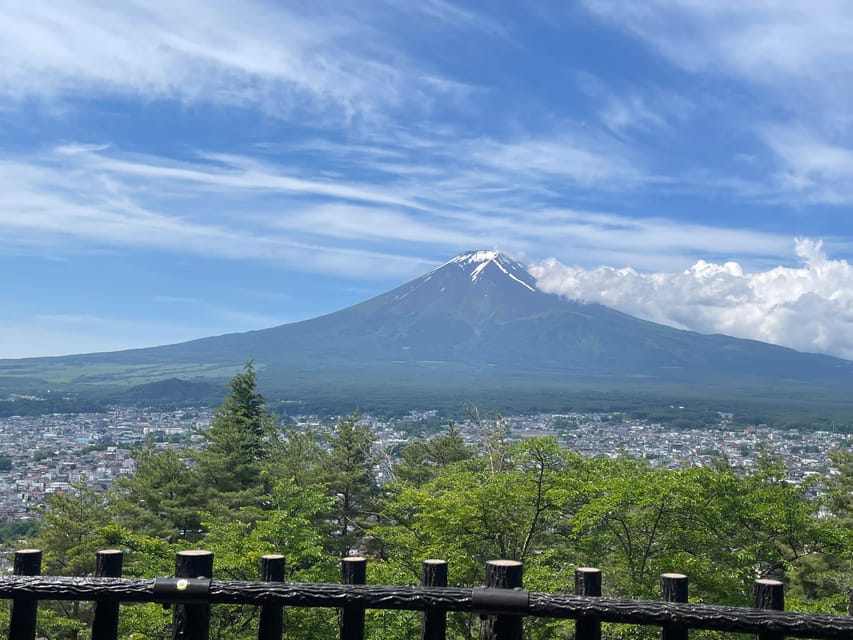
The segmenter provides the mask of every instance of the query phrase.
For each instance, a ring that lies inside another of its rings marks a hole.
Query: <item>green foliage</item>
[[[34,544],[45,550],[45,573],[81,576],[92,572],[96,550],[111,547],[125,550],[125,576],[149,577],[173,573],[175,551],[191,546],[215,552],[215,576],[223,579],[256,580],[261,554],[285,554],[287,580],[297,582],[337,582],[341,556],[356,551],[370,556],[369,582],[407,584],[419,582],[422,560],[432,557],[448,560],[451,586],[476,586],[483,582],[484,563],[492,558],[524,561],[526,587],[539,592],[569,592],[577,565],[598,566],[604,571],[604,595],[658,599],[658,574],[672,570],[689,574],[693,600],[717,604],[750,605],[754,578],[769,576],[785,578],[789,607],[843,614],[853,571],[853,455],[845,450],[832,455],[837,472],[821,480],[826,494],[820,501],[810,498],[812,487],[789,484],[781,462],[762,452],[750,471],[727,466],[672,470],[629,459],[587,458],[568,451],[549,437],[513,442],[500,416],[486,419],[473,413],[480,430],[477,445],[469,445],[451,423],[440,434],[412,441],[398,452],[380,452],[374,435],[355,413],[319,429],[276,428],[255,388],[255,373],[250,363],[231,381],[231,391],[206,432],[201,450],[177,450],[147,442],[134,453],[138,471],[107,495],[80,484],[49,498]],[[170,633],[168,612],[153,604],[123,607],[120,636],[148,640],[166,639]],[[58,603],[44,606],[39,625],[45,638],[77,638],[91,613],[87,605]],[[287,609],[288,637],[330,640],[338,635],[334,610]],[[212,638],[253,638],[257,619],[253,607],[213,607]],[[369,612],[370,638],[410,638],[418,624],[416,613]],[[528,620],[525,627],[528,639],[571,637],[570,621]],[[449,638],[478,638],[481,622],[473,615],[450,615]],[[656,636],[657,631],[608,626],[608,637],[637,639]],[[720,634],[697,634],[697,638],[720,639]],[[7,536],[20,535],[10,526]]]
[[[40,399],[30,399],[24,398],[0,401],[0,417],[19,416],[36,416],[54,413],[64,413],[69,414],[102,412],[106,410],[106,403],[99,400],[61,397]]]
[[[97,533],[111,521],[104,494],[86,486],[85,482],[80,482],[73,485],[68,492],[55,493],[48,497],[42,512],[43,520],[36,543],[37,547],[44,550],[43,572],[54,575],[85,575],[94,571],[96,551],[104,547],[104,539]]]
[[[157,449],[151,441],[133,451],[137,469],[132,477],[119,479],[116,483],[111,503],[122,523],[134,531],[171,540],[197,538],[201,528],[201,511],[204,505],[196,472],[188,466],[180,453],[171,449]]]
[[[370,518],[375,515],[374,501],[379,491],[372,471],[376,458],[373,448],[376,439],[369,426],[359,422],[359,414],[355,414],[339,419],[334,427],[323,434],[323,440],[329,450],[323,461],[324,472],[322,480],[327,492],[333,499],[333,518],[336,524],[334,548],[341,556],[346,556],[366,536]]]
[[[427,556],[448,559],[451,581],[456,584],[475,585],[481,581],[484,561],[495,558],[516,559],[535,564],[541,560],[566,516],[575,509],[579,495],[574,470],[580,458],[560,448],[553,439],[534,439],[521,443],[509,443],[499,455],[492,449],[485,455],[472,459],[459,461],[438,469],[435,479],[420,486],[400,484],[390,488],[383,505],[386,524],[376,530],[376,536],[382,539],[387,557],[407,560],[409,572],[417,573],[420,560]]]
[[[5,522],[0,523],[0,545],[7,546],[16,546],[20,544],[19,541],[29,539],[35,536],[39,527],[39,521],[32,518]]]
[[[418,486],[434,478],[437,472],[442,468],[452,463],[470,459],[476,455],[476,451],[471,447],[466,445],[459,429],[449,422],[443,432],[427,440],[416,440],[405,446],[399,454],[399,460],[392,465],[391,474],[394,481],[406,484]]]
[[[256,375],[251,362],[245,365],[244,369],[229,382],[231,392],[216,412],[209,428],[198,432],[206,441],[205,446],[193,455],[196,463],[194,471],[199,484],[196,490],[206,493],[207,502],[212,513],[222,508],[235,513],[243,506],[260,504],[268,488],[263,462],[269,458],[268,440],[274,435],[273,418],[265,411],[263,396],[256,392]]]

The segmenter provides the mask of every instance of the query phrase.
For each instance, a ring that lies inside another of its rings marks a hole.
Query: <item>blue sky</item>
[[[367,0],[352,2],[91,1],[12,2],[0,8],[0,357],[75,353],[159,344],[311,318],[383,292],[470,248],[498,248],[530,265],[548,290],[596,301],[681,328],[725,332],[853,358],[853,275],[850,270],[853,190],[853,7],[848,2],[714,2],[678,1],[482,2]]]

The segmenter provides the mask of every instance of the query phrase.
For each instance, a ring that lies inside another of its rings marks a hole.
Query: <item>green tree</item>
[[[175,541],[180,538],[192,540],[197,539],[201,526],[201,512],[204,506],[197,474],[185,461],[186,454],[170,449],[158,450],[150,440],[133,452],[137,470],[132,477],[122,478],[116,482],[111,498],[111,504],[121,522],[128,528],[138,533]]]
[[[270,494],[270,504],[263,509],[249,506],[243,509],[239,521],[221,513],[206,523],[207,534],[202,542],[203,547],[214,552],[216,561],[216,574],[220,579],[243,580],[258,580],[259,558],[265,554],[283,554],[286,559],[287,580],[297,582],[332,582],[339,578],[338,557],[326,551],[329,529],[323,519],[329,512],[333,500],[319,486],[303,487],[283,479],[274,485]],[[211,638],[254,638],[257,630],[256,607],[222,606],[212,610]],[[299,638],[334,638],[334,612],[313,609],[305,610],[288,610],[288,636]]]
[[[450,422],[443,432],[427,440],[416,439],[401,449],[399,461],[392,466],[392,480],[411,485],[419,486],[434,478],[441,469],[452,463],[470,459],[476,454],[475,448],[465,444],[460,430]]]
[[[43,573],[50,575],[77,576],[91,574],[95,567],[96,552],[104,547],[105,539],[102,532],[110,520],[103,492],[87,487],[84,480],[72,485],[68,491],[51,494],[46,500],[42,512],[43,521],[35,545],[44,551]],[[53,603],[41,611],[38,623],[40,635],[46,637],[76,639],[85,626],[91,615],[91,605],[77,601]]]
[[[104,493],[89,487],[84,480],[73,484],[68,491],[54,493],[48,496],[41,511],[43,520],[36,543],[44,552],[44,573],[52,575],[86,575],[94,570],[96,552],[103,540],[95,534],[111,521]]]
[[[333,518],[336,523],[336,541],[333,547],[343,556],[347,555],[365,537],[368,525],[368,518],[375,515],[375,499],[378,494],[377,484],[372,472],[376,459],[373,449],[376,438],[369,426],[360,422],[359,414],[355,413],[337,421],[336,425],[324,434],[324,441],[329,451],[324,460],[325,471],[323,479],[327,492],[334,500]]]
[[[840,449],[829,454],[836,471],[824,479],[827,490],[827,507],[835,517],[853,528],[853,451],[846,449]]]
[[[853,453],[848,449],[840,449],[829,454],[835,469],[822,480],[826,490],[823,504],[825,511],[820,519],[822,527],[830,532],[831,542],[809,556],[805,557],[793,568],[791,596],[809,603],[818,603],[824,611],[841,614],[846,613],[849,600],[849,594],[853,588]]]
[[[212,511],[223,509],[236,513],[242,507],[248,505],[260,505],[269,489],[268,475],[265,471],[265,464],[270,458],[270,441],[275,435],[273,417],[265,410],[263,396],[256,391],[256,377],[253,365],[250,361],[228,384],[231,392],[216,411],[208,429],[199,431],[205,440],[204,446],[195,453],[195,472]]]
[[[274,482],[285,480],[295,484],[300,487],[308,487],[323,486],[327,475],[327,465],[326,460],[328,453],[321,444],[322,438],[310,427],[301,427],[289,426],[282,431],[280,436],[270,442],[270,458],[269,471]]]
[[[580,457],[564,450],[552,439],[537,439],[509,444],[502,455],[503,470],[494,471],[491,452],[441,468],[434,479],[420,486],[402,483],[388,488],[382,510],[387,522],[375,532],[387,543],[390,557],[411,559],[410,571],[417,574],[421,557],[441,557],[449,560],[451,573],[457,583],[477,584],[481,579],[485,560],[500,558],[536,563],[551,545],[564,520],[574,513],[582,496],[575,471]]]

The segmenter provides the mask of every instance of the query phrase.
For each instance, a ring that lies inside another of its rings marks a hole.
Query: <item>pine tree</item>
[[[189,466],[185,459],[188,453],[167,449],[162,451],[155,449],[152,442],[146,442],[134,452],[136,472],[132,477],[122,478],[117,482],[111,495],[110,503],[120,522],[132,531],[164,539],[175,540],[179,537],[185,539],[197,539],[201,526],[201,512],[204,506],[196,471]]]
[[[270,456],[270,441],[275,435],[273,418],[265,409],[263,396],[256,391],[256,377],[253,365],[250,361],[229,383],[230,393],[216,412],[209,428],[200,432],[206,441],[205,446],[195,454],[195,472],[210,503],[209,510],[220,508],[235,512],[244,506],[259,505],[268,491],[267,478],[264,467]]]
[[[376,438],[367,424],[359,424],[360,416],[356,413],[339,420],[333,429],[325,435],[325,441],[328,447],[328,455],[325,461],[326,467],[325,481],[329,494],[335,498],[335,516],[338,532],[337,551],[344,556],[363,538],[366,526],[365,518],[372,511],[377,493],[377,485],[372,473],[375,460],[373,449]]]

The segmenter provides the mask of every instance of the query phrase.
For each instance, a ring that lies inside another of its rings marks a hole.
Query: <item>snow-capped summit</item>
[[[520,264],[496,250],[479,250],[460,254],[443,264],[437,271],[455,265],[468,273],[472,283],[476,283],[485,275],[490,267],[496,268],[495,277],[500,278],[497,272],[501,273],[511,281],[532,291],[536,291],[535,280]]]
[[[446,263],[444,264],[455,263],[465,264],[474,263],[481,263],[488,262],[499,259],[501,257],[501,253],[496,250],[478,250],[476,251],[468,252],[457,255]]]
[[[594,389],[646,392],[658,381],[668,398],[677,385],[691,383],[744,393],[744,384],[755,385],[764,394],[777,387],[803,393],[804,384],[816,384],[822,402],[827,388],[847,392],[853,379],[853,363],[746,340],[682,331],[638,319],[600,305],[580,303],[537,290],[535,280],[520,264],[497,251],[464,252],[429,273],[359,304],[313,319],[252,332],[212,337],[174,345],[112,353],[68,357],[69,367],[92,366],[91,372],[116,371],[110,382],[135,381],[139,366],[161,366],[167,373],[179,368],[198,372],[233,370],[249,359],[256,362],[272,390],[316,402],[332,398],[354,407],[362,397],[386,407],[389,401],[412,403],[438,398],[468,401],[526,398],[519,406],[542,407],[545,401],[564,408],[566,391]],[[28,376],[34,378],[48,365],[43,362]],[[80,376],[103,384],[103,375]],[[22,365],[13,360],[16,377]]]

